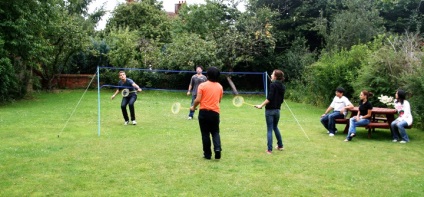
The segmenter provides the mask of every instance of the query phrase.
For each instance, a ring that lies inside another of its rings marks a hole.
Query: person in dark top
[[[111,99],[114,99],[119,92],[121,90],[125,90],[129,92],[129,93],[122,98],[121,105],[121,110],[123,115],[124,121],[125,119],[124,125],[128,125],[129,123],[129,119],[126,107],[128,105],[130,110],[131,120],[132,124],[135,125],[137,124],[135,116],[134,104],[137,99],[137,92],[141,92],[143,90],[131,79],[126,77],[126,75],[124,71],[120,71],[119,74],[119,79],[118,85],[119,87],[112,96]],[[127,87],[129,88],[124,88]]]
[[[283,150],[283,146],[282,137],[279,129],[278,128],[278,124],[280,117],[280,111],[281,105],[284,101],[285,87],[283,83],[284,78],[284,74],[282,70],[275,69],[271,76],[272,83],[270,84],[270,88],[267,97],[263,103],[259,105],[255,105],[256,108],[261,109],[265,105],[265,116],[267,128],[267,149],[266,151],[268,154],[272,154],[272,146],[273,140],[272,133],[273,129],[277,140],[277,145],[275,148],[280,151]]]
[[[207,81],[207,77],[206,76],[202,74],[203,70],[203,67],[199,65],[199,66],[196,67],[196,74],[194,74],[191,78],[187,93],[187,96],[192,95],[191,103],[191,107],[193,105],[195,98],[196,100],[198,86],[202,83]],[[189,120],[193,119],[194,111],[190,110],[189,111],[188,120]]]
[[[351,118],[350,118],[348,135],[344,141],[347,142],[352,140],[352,138],[356,136],[356,127],[360,126],[364,126],[369,124],[371,119],[373,105],[369,102],[368,98],[373,95],[372,93],[365,90],[362,90],[360,94],[359,110],[357,115]]]

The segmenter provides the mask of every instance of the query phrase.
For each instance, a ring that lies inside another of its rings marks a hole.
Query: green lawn
[[[145,91],[140,94],[136,104],[137,125],[124,126],[120,108],[121,97],[111,100],[112,91],[101,90],[101,133],[98,137],[97,117],[98,113],[97,91],[88,91],[84,96],[84,90],[65,91],[57,93],[46,93],[36,94],[33,99],[16,102],[0,107],[0,196],[424,196],[424,132],[416,129],[407,130],[412,142],[406,144],[392,143],[389,130],[377,129],[370,140],[364,128],[358,128],[358,136],[349,143],[343,142],[345,134],[339,134],[330,138],[318,120],[325,109],[287,101],[307,136],[303,132],[286,106],[282,108],[280,124],[285,150],[275,152],[271,155],[266,154],[266,130],[263,110],[259,110],[247,105],[237,108],[231,104],[232,95],[225,95],[221,105],[221,138],[223,151],[221,160],[206,160],[202,158],[201,138],[197,119],[187,120],[188,110],[183,110],[178,114],[171,114],[172,102],[180,102],[183,107],[189,107],[190,98],[183,92]],[[247,103],[258,104],[264,100],[264,95],[244,96]],[[340,131],[344,125],[338,125]]]

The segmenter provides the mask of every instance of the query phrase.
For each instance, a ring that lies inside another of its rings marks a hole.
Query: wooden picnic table
[[[395,120],[395,116],[393,115],[397,114],[397,110],[392,108],[387,108],[373,107],[372,112],[371,122],[376,122],[378,121],[378,117],[385,117],[387,121],[389,124]],[[356,116],[359,110],[358,106],[348,110],[351,112],[351,116],[350,117]],[[377,120],[376,118],[377,116]]]
[[[397,110],[392,108],[387,108],[373,107],[371,121],[369,125],[365,126],[368,130],[368,136],[370,139],[371,135],[371,129],[373,132],[375,128],[379,128],[390,129],[390,125],[395,119],[395,114],[397,114]],[[354,107],[354,108],[348,110],[351,112],[346,124],[344,131],[344,133],[348,133],[349,125],[349,120],[350,118],[356,116],[358,113],[359,109],[358,107]],[[384,122],[380,122],[380,120],[382,121]]]

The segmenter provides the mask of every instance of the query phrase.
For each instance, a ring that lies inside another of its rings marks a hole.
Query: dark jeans
[[[272,135],[274,130],[274,132],[277,140],[277,142],[278,147],[283,147],[282,137],[279,128],[278,130],[278,125],[280,117],[280,110],[278,109],[268,109],[265,111],[265,115],[267,127],[267,149],[268,151],[272,151],[273,137]]]
[[[211,141],[210,136],[212,136],[212,140],[214,147],[214,151],[222,151],[219,130],[220,117],[219,113],[213,111],[205,110],[200,110],[199,112],[198,119],[201,132],[203,148],[204,156],[206,158],[211,158],[212,153],[211,150]]]
[[[326,129],[331,133],[334,134],[336,130],[335,123],[335,119],[343,119],[345,117],[343,113],[340,113],[340,111],[335,111],[331,113],[330,113],[325,116],[321,118],[321,122]]]
[[[121,104],[121,108],[123,116],[125,121],[129,121],[129,119],[128,114],[126,109],[126,105],[129,105],[130,113],[131,117],[131,121],[136,120],[135,117],[135,115],[134,104],[137,99],[137,94],[133,93],[130,93],[127,97],[123,97]]]
[[[192,95],[191,105],[189,106],[193,106],[194,100],[195,100],[197,95]],[[194,112],[196,111],[191,111],[190,109],[189,114],[188,116],[193,118]]]

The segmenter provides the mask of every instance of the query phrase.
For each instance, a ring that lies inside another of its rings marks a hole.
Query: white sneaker
[[[399,141],[395,139],[391,141],[395,143]]]
[[[329,134],[331,132],[327,130],[327,134]],[[338,130],[336,130],[335,133],[338,133]]]
[[[407,143],[407,142],[403,140],[399,142],[403,144],[406,143]]]
[[[136,125],[137,123],[134,119],[132,122],[133,125]]]
[[[329,136],[332,137],[335,135],[332,133],[330,133]]]
[[[192,116],[191,118],[189,115],[188,120],[192,120]]]
[[[129,121],[125,121],[124,124],[124,125],[128,125]]]
[[[275,149],[280,151],[284,150],[284,147],[279,147],[278,144],[275,148]]]

